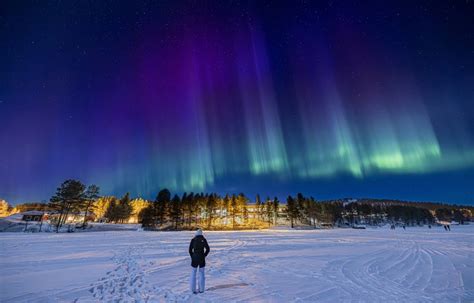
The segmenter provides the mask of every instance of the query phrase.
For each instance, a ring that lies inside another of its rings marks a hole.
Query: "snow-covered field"
[[[204,232],[212,249],[208,259],[206,286],[208,291],[194,296],[188,289],[188,278],[191,267],[187,250],[193,232],[153,232],[123,231],[63,234],[41,233],[32,234],[16,233],[0,233],[0,302],[86,302],[109,301],[132,302],[171,302],[178,301],[201,302],[253,301],[266,302],[474,302],[474,225],[466,226],[454,226],[450,233],[441,228],[412,228],[392,230],[385,228],[361,230],[345,229],[300,231],[276,230],[252,232]]]

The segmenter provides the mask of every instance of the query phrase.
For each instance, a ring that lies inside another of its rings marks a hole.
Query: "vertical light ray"
[[[288,171],[288,166],[284,139],[283,141],[282,129],[272,85],[271,73],[265,51],[262,43],[262,39],[255,31],[250,34],[250,41],[246,48],[240,48],[240,59],[236,62],[247,70],[240,70],[239,77],[240,92],[244,110],[244,119],[247,138],[247,143],[249,167],[250,172],[256,175],[270,173],[277,173],[284,175]]]
[[[436,128],[416,86],[416,81],[406,72],[389,77],[379,72],[385,69],[377,63],[375,58],[362,64],[356,60],[348,60],[346,68],[363,71],[366,76],[352,79],[350,85],[340,82],[341,74],[336,65],[337,57],[326,48],[327,42],[324,38],[315,39],[311,47],[300,52],[290,51],[291,59],[288,68],[294,80],[295,98],[286,100],[275,91],[274,72],[275,66],[271,65],[263,33],[257,30],[244,28],[229,36],[197,32],[184,38],[187,42],[178,47],[171,45],[169,51],[161,51],[157,58],[144,60],[145,82],[141,85],[140,112],[143,119],[126,123],[123,134],[129,139],[127,147],[116,143],[117,150],[111,152],[116,158],[114,167],[96,179],[104,180],[104,187],[111,192],[121,192],[133,189],[141,195],[154,194],[157,188],[165,187],[179,191],[204,191],[218,181],[237,176],[275,177],[293,182],[303,179],[314,180],[348,174],[357,178],[392,173],[426,173],[474,165],[474,142],[460,120],[447,128],[455,131],[455,136]],[[382,90],[372,85],[371,78],[387,84]],[[352,87],[361,92],[356,101],[351,91]],[[295,116],[280,115],[293,108]],[[127,101],[118,96],[119,103]]]

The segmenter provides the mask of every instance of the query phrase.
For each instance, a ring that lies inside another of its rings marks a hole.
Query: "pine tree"
[[[316,227],[316,221],[320,212],[320,207],[313,197],[310,197],[309,202],[308,209],[308,213],[310,224]]]
[[[119,221],[123,223],[128,220],[132,213],[132,207],[130,203],[130,198],[129,193],[127,193],[119,200],[117,211],[118,211],[117,216],[117,221]]]
[[[139,222],[141,222],[143,228],[152,228],[154,227],[156,222],[156,218],[154,210],[154,206],[150,205],[149,206],[143,209],[139,212],[138,217]]]
[[[299,220],[302,224],[306,223],[307,213],[307,209],[306,200],[304,196],[300,193],[298,193],[297,196],[295,205],[296,209],[296,216],[295,220]]]
[[[298,210],[296,206],[296,203],[293,197],[292,198],[290,194],[287,199],[287,207],[286,205],[287,210],[287,214],[289,221],[290,219],[291,228],[294,228],[294,222],[298,216]]]
[[[237,204],[236,215],[241,218],[241,223],[246,223],[245,220],[244,214],[247,212],[247,208],[248,200],[246,196],[242,193],[240,193],[237,197]]]
[[[273,224],[276,225],[278,220],[279,205],[279,201],[277,197],[274,197],[273,202],[273,220]]]
[[[155,200],[156,213],[157,213],[158,218],[160,226],[162,226],[166,221],[168,214],[171,197],[170,191],[167,189],[162,189],[158,194]]]
[[[217,199],[217,209],[219,210],[218,221],[218,225],[222,226],[223,225],[223,221],[225,217],[224,211],[226,204],[226,203],[222,197],[218,196]]]
[[[206,208],[207,220],[208,228],[211,228],[213,219],[214,217],[214,213],[216,209],[217,203],[215,194],[211,194],[207,197],[206,202]]]
[[[248,215],[247,208],[248,202],[248,198],[242,193],[240,193],[237,198],[238,202],[237,202],[239,213],[241,217],[242,223],[246,224],[247,223]]]
[[[63,182],[57,189],[56,193],[50,200],[50,207],[58,211],[59,215],[56,225],[56,232],[59,232],[60,227],[64,224],[66,220],[69,213],[79,211],[83,208],[85,200],[85,185],[79,181],[70,179]]]
[[[194,218],[197,211],[196,207],[195,198],[196,197],[192,191],[187,197],[185,202],[185,206],[187,210],[188,214],[188,227],[191,227]]]
[[[84,215],[83,228],[84,229],[85,229],[87,222],[87,217],[89,213],[89,211],[94,202],[99,198],[99,187],[95,185],[89,185],[85,193],[86,206]]]
[[[183,225],[186,225],[187,221],[188,223],[189,213],[189,208],[188,206],[189,200],[186,192],[184,192],[182,197],[181,198],[181,205],[182,213]]]
[[[270,226],[273,220],[273,204],[271,200],[267,200],[265,204],[265,213],[268,225]]]
[[[103,216],[105,220],[104,221],[104,222],[111,223],[115,219],[115,215],[116,209],[115,211],[116,205],[116,201],[118,200],[114,197],[111,197],[107,204],[107,207],[105,211]]]
[[[203,201],[205,201],[205,198],[203,193],[198,193],[194,198],[194,202],[193,202],[195,213],[195,223],[196,225],[200,225],[201,221],[203,205],[204,205]]]
[[[225,221],[227,224],[227,219],[231,213],[231,200],[228,194],[226,194],[223,200],[223,206],[225,210]]]
[[[465,223],[466,219],[466,218],[461,210],[457,209],[455,209],[453,213],[453,219],[458,222],[462,225]],[[425,212],[424,217],[428,219],[428,216]]]
[[[237,206],[238,208],[237,199],[234,193],[231,198],[230,207],[230,212],[232,220],[232,228],[235,229],[235,221],[236,215],[238,211]]]
[[[265,217],[266,211],[266,201],[271,201],[271,199],[268,195],[265,200],[265,202],[262,202],[260,208],[259,213],[260,211],[261,216],[261,220],[263,221],[267,220],[263,217]]]
[[[106,211],[104,215],[105,218],[107,218],[107,222],[112,222],[117,223],[119,217],[118,213],[119,213],[118,207],[117,203],[118,205],[117,199],[114,197],[113,197],[108,204],[107,210]]]
[[[256,197],[255,210],[258,221],[259,220],[261,219],[261,214],[260,210],[261,204],[261,200],[259,194],[257,194]]]
[[[174,223],[174,229],[177,230],[182,214],[182,204],[180,199],[178,195],[174,195],[173,199],[171,201],[171,209],[170,213],[172,220]]]

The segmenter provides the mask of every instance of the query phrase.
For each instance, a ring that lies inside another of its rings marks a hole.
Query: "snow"
[[[71,223],[65,224],[61,227],[61,231],[67,232],[71,225],[73,231],[82,232],[110,231],[131,230],[135,231],[142,230],[141,224],[123,224],[101,223],[96,223],[88,222],[87,228],[84,230],[80,228],[76,229],[74,226],[82,224],[82,221],[75,224]],[[26,222],[22,220],[23,213],[18,213],[8,217],[0,218],[0,232],[22,232],[25,230],[25,226]],[[27,223],[27,232],[39,232],[41,222],[29,221]],[[50,225],[48,220],[44,220],[42,224],[41,228],[43,232],[55,232],[55,225]]]
[[[259,302],[468,302],[474,301],[474,225],[452,227],[451,233],[440,227],[419,227],[391,230],[387,227],[375,229],[288,230],[282,229],[244,232],[204,232],[212,249],[206,266],[206,293],[194,295],[188,289],[188,278],[191,267],[187,250],[193,232],[158,232],[116,231],[84,233],[0,233],[0,302],[92,302],[117,300],[121,302],[224,302],[228,301]]]

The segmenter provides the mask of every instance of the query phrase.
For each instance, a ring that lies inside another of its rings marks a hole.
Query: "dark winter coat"
[[[202,235],[198,235],[193,238],[190,243],[189,248],[189,253],[191,257],[192,261],[191,266],[194,267],[198,267],[198,266],[202,268],[205,267],[205,258],[209,253],[210,249],[206,239]]]

